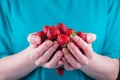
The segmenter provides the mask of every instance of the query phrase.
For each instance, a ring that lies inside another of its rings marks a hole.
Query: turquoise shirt
[[[120,30],[120,0],[0,0],[0,58],[2,58],[6,56],[12,55],[25,49],[25,48],[29,46],[29,42],[28,44],[27,39],[28,34],[42,30],[44,25],[55,25],[60,22],[64,23],[66,25],[70,28],[72,28],[77,31],[89,32],[94,33],[97,35],[97,39],[93,44],[93,48],[95,52],[101,55],[110,56],[108,57],[115,58],[120,58]],[[48,69],[40,67],[39,67],[33,71],[29,74],[20,80],[90,80],[92,79],[80,70],[66,71],[65,69],[65,72],[63,76],[58,76],[56,73],[55,69]]]

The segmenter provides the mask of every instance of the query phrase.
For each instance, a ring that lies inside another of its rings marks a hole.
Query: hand
[[[41,42],[41,38],[39,36],[35,35],[35,32],[34,34],[30,34],[28,37],[28,41],[30,42],[31,49],[33,49],[33,50],[30,55],[30,59],[31,59],[36,62],[34,63],[38,66],[42,66],[48,68],[56,68],[62,65],[63,65],[63,62],[59,59],[61,59],[63,55],[62,51],[57,51],[55,54],[55,52],[58,47],[58,43],[56,42],[57,41],[53,42],[49,40],[47,40],[40,45],[39,45]]]
[[[93,55],[92,42],[96,40],[96,35],[91,33],[86,33],[86,42],[81,39],[80,37],[76,36],[73,37],[74,42],[77,44],[78,44],[79,47],[82,48],[83,52],[79,50],[75,44],[73,42],[69,43],[67,47],[68,47],[68,49],[64,48],[62,50],[64,54],[64,57],[62,59],[64,63],[64,68],[68,70],[79,69],[83,66],[88,64],[90,60],[91,58],[92,60]]]

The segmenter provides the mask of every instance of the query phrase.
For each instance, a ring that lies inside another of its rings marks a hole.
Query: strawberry
[[[76,32],[72,29],[68,28],[70,29],[67,29],[66,34],[71,37],[75,36],[76,34]]]
[[[41,37],[43,43],[45,41],[46,37],[43,31],[39,31],[41,32],[37,32],[36,35]]]
[[[60,34],[60,32],[58,28],[56,28],[56,31],[55,31],[58,37],[58,34]]]
[[[83,39],[85,42],[86,40],[86,35],[82,32],[76,32],[72,29],[68,28],[62,23],[58,23],[56,27],[52,26],[44,26],[43,31],[37,32],[36,35],[40,36],[42,38],[42,42],[43,42],[47,39],[54,41],[57,41],[59,44],[60,45],[56,51],[59,50],[60,50],[65,47],[66,47],[69,42],[74,42],[77,48],[85,55],[84,51],[82,50],[80,46],[77,45],[74,41],[73,39],[72,41],[72,37],[76,35],[77,35]],[[64,72],[64,68],[62,67],[58,67],[60,68],[56,68],[56,73],[57,71],[58,75],[62,76]]]
[[[56,27],[57,28],[59,29],[60,33],[64,34],[67,30],[67,28],[64,24],[60,23],[58,23]]]
[[[44,32],[42,31],[40,31],[36,33],[36,35],[42,37],[44,34]]]
[[[60,34],[57,36],[57,40],[59,44],[61,47],[65,47],[70,40],[70,37],[68,35],[64,34]]]
[[[47,33],[49,26],[44,26],[43,32],[45,33],[43,34],[47,34]]]
[[[77,32],[77,35],[83,39],[85,41],[86,41],[86,37],[85,33],[81,32]]]
[[[48,39],[52,40],[56,39],[58,34],[60,34],[60,32],[56,27],[52,26],[50,26],[47,31],[47,35]]]
[[[66,33],[69,37],[70,35],[71,34],[75,31],[72,29],[67,29]]]
[[[58,75],[62,76],[64,72],[64,68],[62,67],[60,67],[56,69],[56,71],[58,74]]]

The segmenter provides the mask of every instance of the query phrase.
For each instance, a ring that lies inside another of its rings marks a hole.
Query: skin
[[[54,53],[57,48],[58,48],[58,44],[57,42],[53,42],[49,40],[45,41],[44,43],[37,47],[30,45],[29,47],[22,51],[13,55],[5,57],[5,58],[0,59],[0,65],[3,65],[1,66],[0,67],[0,80],[17,80],[25,76],[35,69],[39,66],[45,67],[48,68],[56,68],[62,65],[63,65],[63,64],[60,59],[63,56],[62,51],[58,51],[55,53]],[[55,54],[52,58],[51,59],[51,55],[52,55]]]
[[[89,66],[90,62],[96,62],[94,56],[91,56],[89,60],[84,59],[87,61],[85,63],[83,58],[83,62],[81,61],[83,65],[82,66],[80,62],[79,65],[81,66],[71,66],[72,64],[71,62],[70,64],[68,58],[64,57],[66,56],[63,48],[63,51],[57,51],[53,57],[51,59],[51,55],[53,55],[55,50],[57,49],[58,45],[58,43],[57,42],[53,42],[49,40],[44,42],[44,43],[38,46],[41,42],[41,38],[33,34],[30,34],[28,37],[28,41],[30,42],[30,46],[24,50],[20,52],[10,56],[0,59],[0,65],[3,65],[1,66],[0,67],[0,80],[14,80],[19,79],[25,76],[35,69],[39,66],[45,67],[48,68],[56,68],[62,65],[64,65],[65,69],[70,70],[76,69],[80,69],[84,72],[90,76],[94,75],[93,78],[97,78],[102,79],[105,75],[98,74],[98,76],[97,77],[96,73],[99,73],[103,71],[105,72],[104,70],[96,71],[98,70],[94,69],[96,67],[91,65],[96,65],[98,63],[92,63]],[[95,39],[95,35],[89,34],[87,34],[87,44],[91,46],[91,44]],[[103,58],[104,63],[102,64],[106,64],[106,62],[109,62],[109,64],[108,66],[115,66],[117,66],[117,64],[115,65],[114,64],[113,65],[114,61],[108,58],[107,58],[108,60],[107,61],[105,56],[105,59]],[[111,74],[112,74],[114,73],[113,72],[117,73],[117,71],[114,71],[114,67],[113,67],[109,70],[112,72]],[[71,55],[73,53],[71,52],[67,53]],[[75,60],[72,55],[71,58],[71,59]],[[91,38],[88,38],[88,35],[91,36]],[[109,80],[107,78],[107,77],[105,79]],[[49,54],[49,55],[46,54],[50,53]],[[100,59],[96,60],[99,61],[99,60]],[[75,62],[76,61],[72,62],[75,63]],[[100,63],[98,66],[100,65],[101,67]],[[92,73],[92,74],[89,73],[93,72]],[[96,57],[97,58],[100,56]],[[110,75],[109,77],[111,78]],[[84,68],[83,66],[84,64]],[[12,64],[14,65],[11,65]],[[108,68],[107,66],[106,67]]]
[[[61,59],[65,62],[64,64],[66,69],[68,70],[79,69],[81,70],[88,75],[95,79],[100,80],[116,80],[118,75],[119,67],[119,60],[117,59],[113,59],[109,57],[100,55],[93,51],[93,49],[91,45],[93,44],[90,43],[88,44],[79,37],[78,36],[74,36],[73,39],[76,44],[78,44],[78,45],[84,52],[84,53],[79,50],[76,45],[72,42],[71,42],[67,45],[68,49],[65,48],[63,49],[62,50],[64,54],[64,57],[66,58]]]
[[[92,42],[96,40],[96,36],[94,34],[88,33],[90,34],[86,34],[86,42],[81,39],[80,37],[76,36],[73,37],[74,42],[77,44],[78,44],[79,47],[82,48],[83,52],[84,50],[84,56],[83,54],[76,46],[74,43],[69,43],[67,47],[68,47],[68,49],[64,48],[63,49],[62,51],[64,55],[64,57],[62,57],[63,64],[65,69],[70,70],[79,69],[81,70],[88,75],[95,79],[100,80],[98,79],[103,80],[116,80],[116,79],[118,75],[119,67],[118,69],[119,64],[118,61],[119,63],[118,59],[113,59],[106,56],[99,55],[93,51],[92,46]]]

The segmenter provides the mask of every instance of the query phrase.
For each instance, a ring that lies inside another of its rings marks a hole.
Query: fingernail
[[[58,51],[57,54],[57,56],[61,57],[63,55],[62,52]]]
[[[53,44],[52,41],[47,41],[46,45],[49,46],[51,46]]]
[[[74,47],[73,43],[70,43],[69,47],[70,45],[70,48],[74,48]]]
[[[58,47],[58,43],[54,43],[53,47],[55,48]]]
[[[66,54],[67,52],[65,47],[62,51],[63,51],[63,54]]]
[[[39,38],[35,37],[34,39],[36,43],[39,43],[40,39],[39,41]]]
[[[78,35],[77,37],[76,35],[74,38],[75,41],[78,41],[79,39]]]
[[[91,35],[88,35],[87,38],[87,40],[91,40],[92,39]]]

